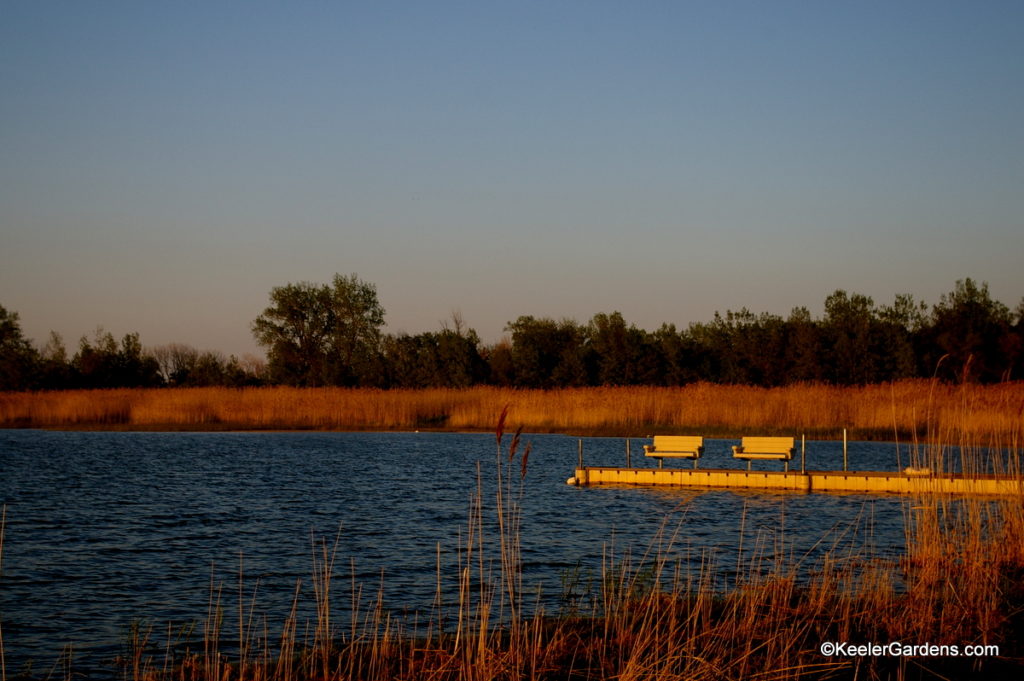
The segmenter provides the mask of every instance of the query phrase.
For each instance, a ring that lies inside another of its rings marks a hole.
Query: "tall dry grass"
[[[510,418],[530,432],[552,432],[639,435],[661,432],[691,432],[704,435],[785,432],[837,438],[846,428],[854,438],[916,438],[924,442],[954,435],[972,444],[979,437],[998,438],[1003,444],[1018,444],[1024,424],[1024,382],[989,385],[952,385],[920,379],[894,383],[855,387],[802,384],[772,389],[699,383],[677,388],[633,387],[582,388],[547,391],[492,388],[403,390],[263,388],[216,388],[74,391],[0,394],[0,427],[186,429],[362,429],[385,430],[416,429],[489,430],[503,405],[510,404]]]

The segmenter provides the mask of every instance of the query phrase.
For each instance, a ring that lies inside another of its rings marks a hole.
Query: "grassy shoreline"
[[[850,388],[806,383],[773,389],[700,383],[674,388],[618,387],[565,389],[548,391],[482,387],[462,389],[389,390],[326,388],[188,388],[0,393],[0,427],[81,430],[186,431],[286,431],[290,430],[391,431],[415,430],[489,432],[496,416],[507,404],[510,416],[528,432],[640,437],[662,433],[697,434],[709,437],[738,437],[751,434],[805,435],[812,439],[840,439],[845,428],[850,439],[939,441],[955,432],[959,438],[995,437],[1012,442],[1024,431],[1024,383],[952,385],[935,381],[910,380]]]
[[[123,432],[182,433],[186,432],[209,433],[287,433],[310,432],[391,432],[486,433],[486,428],[453,428],[423,427],[412,429],[404,427],[394,428],[372,427],[286,427],[272,428],[250,427],[243,423],[223,423],[192,425],[172,423],[151,423],[142,425],[124,424],[90,424],[72,427],[56,426],[28,427],[29,429],[59,432]],[[615,427],[561,428],[540,428],[532,428],[526,432],[537,434],[561,434],[579,437],[649,438],[656,434],[693,434],[712,439],[739,439],[745,434],[749,434],[749,430],[740,427],[715,429],[703,428],[696,429],[660,428],[651,427],[639,434],[635,431]],[[873,431],[859,430],[854,433],[848,433],[848,437],[857,441],[889,442],[893,440],[893,432],[884,430]],[[808,440],[837,441],[842,439],[842,433],[829,430],[809,430],[802,433]],[[791,434],[792,430],[783,428],[760,428],[756,434],[766,436]],[[18,428],[22,426],[5,426],[0,428]]]

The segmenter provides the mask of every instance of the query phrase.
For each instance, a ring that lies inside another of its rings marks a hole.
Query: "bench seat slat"
[[[644,445],[645,455],[653,457],[675,457],[698,458],[703,452],[703,436],[655,436],[652,445]]]
[[[795,438],[789,437],[743,437],[740,446],[732,446],[734,458],[751,459],[768,459],[791,460],[793,456],[793,452],[795,445]]]
[[[695,468],[704,450],[702,436],[654,436],[652,445],[644,445],[645,455],[649,457],[658,458],[660,468],[663,458],[686,458],[693,459]]]

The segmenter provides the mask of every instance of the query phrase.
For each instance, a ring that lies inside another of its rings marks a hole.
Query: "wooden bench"
[[[785,469],[788,473],[789,462],[792,458],[795,445],[794,437],[743,437],[740,445],[732,447],[734,458],[747,459],[749,471],[753,459],[760,459],[783,460],[785,464]]]
[[[697,461],[703,453],[704,449],[702,436],[654,436],[652,445],[644,445],[645,456],[658,458],[659,468],[663,468],[663,458],[668,457],[693,459],[695,470],[697,466]]]

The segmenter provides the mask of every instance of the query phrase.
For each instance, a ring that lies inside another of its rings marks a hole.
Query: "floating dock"
[[[601,467],[580,467],[567,482],[573,485],[621,485],[745,489],[861,493],[980,495],[1009,496],[1024,494],[1024,479],[1012,476],[936,474],[885,472],[826,471],[789,472],[751,471],[732,469],[668,469]]]

